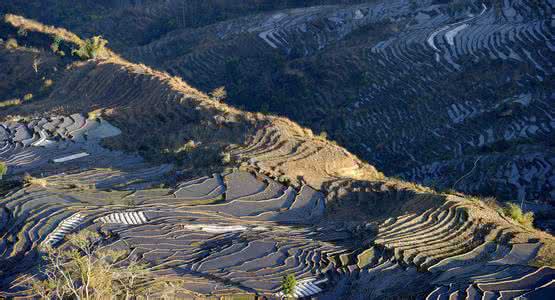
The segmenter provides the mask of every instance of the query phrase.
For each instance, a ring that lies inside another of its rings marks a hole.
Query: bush
[[[289,274],[283,278],[281,286],[283,294],[287,296],[293,294],[295,290],[297,283],[297,281],[294,274]]]
[[[52,86],[54,82],[52,81],[54,80],[49,79],[45,79],[47,80],[44,80],[43,84],[43,88],[48,88]]]
[[[516,221],[522,225],[528,227],[532,227],[533,225],[534,218],[534,214],[531,212],[524,213],[518,205],[514,203],[509,203],[505,206],[504,210],[504,214],[509,217]]]
[[[19,28],[17,31],[17,35],[20,36],[24,37],[27,36],[28,32],[23,28]]]
[[[197,143],[193,140],[188,140],[185,144],[181,146],[174,150],[175,155],[176,154],[183,153],[189,153],[196,149],[198,147],[198,143]]]
[[[230,164],[232,161],[231,154],[226,152],[222,152],[224,153],[221,153],[222,161],[223,164]]]
[[[14,49],[18,48],[18,43],[16,39],[12,38],[11,38],[7,40],[5,46],[8,49]]]
[[[61,37],[57,36],[55,36],[51,45],[50,46],[51,50],[55,53],[57,53],[59,51],[60,45],[62,40]]]
[[[75,49],[72,51],[72,55],[76,55],[83,60],[93,59],[104,56],[106,54],[106,50],[105,46],[109,42],[100,36],[95,36],[87,40],[82,44],[81,44],[79,49]]]
[[[32,93],[28,93],[24,95],[23,99],[24,101],[28,101],[32,99],[33,98],[33,94]]]
[[[227,98],[227,92],[224,86],[222,86],[213,90],[210,94],[214,100],[221,102]]]
[[[1,180],[3,176],[7,173],[8,169],[7,164],[6,166],[5,162],[0,161],[0,178]]]
[[[0,103],[0,108],[3,107],[15,106],[21,104],[21,100],[16,98],[17,99],[13,99],[2,101]]]

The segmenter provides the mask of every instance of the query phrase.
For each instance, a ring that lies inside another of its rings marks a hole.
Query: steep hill
[[[134,5],[123,2],[114,7],[104,3],[112,12],[100,20],[78,20],[62,17],[55,20],[83,34],[101,33],[108,37],[119,51],[129,59],[162,69],[185,80],[206,93],[219,86],[227,87],[230,103],[248,110],[268,112],[286,116],[318,133],[324,132],[345,147],[376,166],[390,176],[397,176],[441,189],[451,189],[508,200],[549,201],[553,199],[553,106],[552,25],[553,4],[552,0],[486,1],[417,1],[399,0],[395,1],[373,1],[277,2],[273,5],[259,6],[248,1],[237,4],[209,1],[199,6],[183,8],[175,1]],[[175,26],[160,26],[173,30],[161,32],[154,29],[160,21],[175,18]],[[53,18],[54,13],[29,12],[46,20]],[[210,17],[222,5],[226,8],[226,16]],[[138,31],[145,32],[146,40],[137,44]]]
[[[27,172],[34,176],[25,185],[13,189],[0,199],[0,276],[0,290],[3,296],[24,295],[26,278],[34,273],[42,244],[59,245],[69,233],[91,228],[103,234],[99,243],[107,247],[128,249],[129,257],[139,257],[147,261],[152,271],[161,276],[178,276],[186,281],[181,288],[190,295],[258,294],[277,298],[282,276],[291,272],[299,278],[298,296],[317,294],[320,299],[405,297],[410,295],[488,297],[506,295],[532,298],[553,289],[553,256],[555,244],[553,236],[515,221],[495,203],[456,194],[439,193],[419,185],[387,177],[340,146],[286,118],[242,111],[212,98],[167,73],[127,61],[111,51],[96,59],[78,61],[69,55],[62,57],[51,54],[50,44],[54,35],[60,36],[62,47],[76,47],[84,41],[67,31],[43,25],[9,14],[1,32],[4,40],[0,46],[0,68],[9,72],[1,86],[11,87],[6,94],[18,96],[19,91],[40,95],[0,109],[0,158],[9,166],[9,178],[16,178]],[[17,38],[17,47],[6,38]],[[45,79],[52,78],[52,82],[45,87]]]
[[[552,13],[553,1],[450,1],[446,3],[437,1],[392,1],[346,6],[323,6],[281,11],[235,19],[192,30],[177,30],[150,44],[125,50],[126,56],[166,70],[207,91],[221,85],[228,87],[231,103],[256,111],[267,111],[287,116],[318,132],[323,131],[349,149],[391,175],[435,186],[440,189],[452,188],[471,193],[495,196],[502,199],[550,201],[554,198],[553,166],[553,69],[551,57],[553,53]]]

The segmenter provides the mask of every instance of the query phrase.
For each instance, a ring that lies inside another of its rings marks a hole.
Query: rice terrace
[[[286,0],[266,1],[190,0],[104,0],[62,1],[7,0],[0,2],[0,299],[505,299],[555,299],[555,163],[554,0]]]

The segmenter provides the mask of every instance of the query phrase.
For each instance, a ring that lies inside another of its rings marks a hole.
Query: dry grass
[[[24,17],[11,14],[6,14],[4,17],[4,21],[9,24],[17,28],[23,29],[27,31],[37,32],[41,32],[45,33],[54,37],[58,37],[64,41],[72,43],[76,45],[80,45],[84,43],[77,35],[67,30],[50,26],[45,25],[36,21],[24,18]]]
[[[28,174],[26,174],[23,179],[24,183],[26,184],[33,185],[37,185],[42,187],[46,187],[49,185],[47,180],[43,178],[37,178],[32,176]]]
[[[545,266],[550,266],[555,267],[555,239],[551,238],[547,238],[542,240],[543,245],[540,249],[535,259],[529,263],[530,265],[538,267]]]
[[[88,119],[90,120],[94,120],[98,118],[102,115],[103,112],[102,109],[97,109],[88,113]]]
[[[4,21],[14,27],[20,30],[24,30],[30,32],[38,32],[46,34],[50,36],[55,39],[58,39],[74,45],[78,48],[83,47],[86,43],[86,41],[82,39],[77,35],[65,29],[52,26],[45,25],[39,22],[16,15],[10,14],[6,14],[4,17]],[[120,57],[110,50],[106,48],[105,52],[107,57],[119,58]]]
[[[374,250],[373,248],[369,248],[364,251],[357,256],[357,265],[359,268],[363,268],[369,264],[370,264],[375,255]]]

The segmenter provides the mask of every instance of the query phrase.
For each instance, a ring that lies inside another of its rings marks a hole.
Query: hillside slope
[[[316,290],[320,299],[359,298],[415,295],[435,297],[454,295],[500,296],[507,293],[529,297],[552,289],[554,240],[551,235],[520,224],[503,213],[496,205],[460,195],[442,194],[418,185],[387,177],[340,146],[285,118],[241,111],[211,98],[177,78],[145,66],[129,62],[110,51],[106,57],[84,61],[53,56],[49,49],[49,36],[63,31],[11,15],[6,21],[30,32],[18,37],[19,47],[2,42],[0,67],[11,70],[17,83],[6,77],[7,85],[24,89],[25,83],[52,76],[55,80],[46,88],[37,84],[28,86],[29,91],[42,90],[41,96],[0,110],[0,159],[7,162],[11,179],[29,172],[37,178],[1,197],[0,290],[4,296],[25,295],[24,283],[28,275],[34,274],[41,245],[63,243],[66,234],[86,229],[107,233],[99,242],[108,247],[129,249],[129,256],[143,257],[159,276],[178,276],[186,280],[182,289],[191,295],[255,294],[277,296],[282,275],[294,273],[307,288],[298,291],[302,296]],[[37,58],[46,63],[37,71],[32,67]],[[1,33],[16,38],[17,27]],[[80,43],[67,35],[63,43]]]
[[[445,189],[452,188],[469,193],[494,196],[505,200],[549,201],[554,198],[553,163],[553,64],[552,1],[410,1],[374,1],[363,4],[307,7],[250,15],[192,29],[177,29],[145,45],[126,48],[123,52],[126,57],[166,70],[207,92],[219,86],[226,86],[232,104],[253,111],[266,111],[286,116],[318,132],[325,131],[330,137],[390,175]]]

